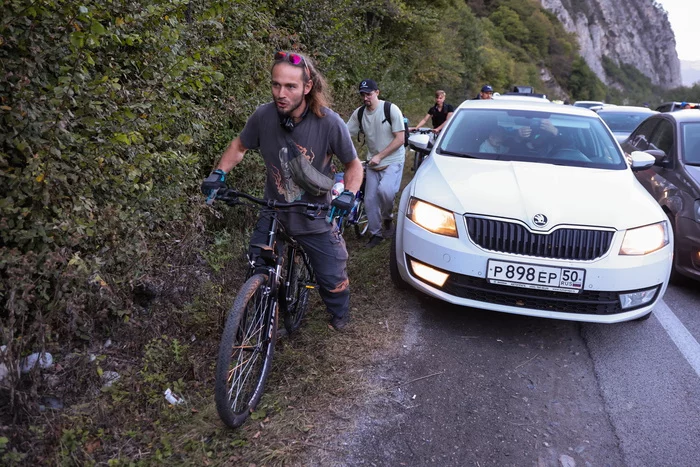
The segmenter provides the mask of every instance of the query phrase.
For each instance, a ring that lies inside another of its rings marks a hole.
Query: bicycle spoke
[[[266,327],[266,311],[272,298],[266,293],[259,294],[259,289],[251,298],[245,311],[244,322],[240,323],[239,331],[240,344],[233,346],[231,358],[234,364],[228,373],[228,395],[230,406],[237,413],[249,404],[249,400],[241,400],[241,396],[246,399],[253,395],[255,381],[249,380],[256,378],[258,373],[257,368],[264,356],[265,350],[265,342],[268,337],[263,334]]]

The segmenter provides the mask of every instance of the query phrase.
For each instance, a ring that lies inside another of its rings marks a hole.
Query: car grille
[[[441,290],[451,295],[476,301],[501,305],[556,312],[580,314],[610,315],[634,310],[635,308],[622,310],[619,300],[619,292],[595,291],[583,291],[576,294],[506,286],[490,283],[485,279],[451,273]]]
[[[562,228],[549,233],[535,233],[528,230],[525,226],[516,223],[497,220],[465,216],[469,236],[476,244],[485,249],[499,252],[539,257],[572,260],[592,260],[602,256],[609,250],[615,231]]]

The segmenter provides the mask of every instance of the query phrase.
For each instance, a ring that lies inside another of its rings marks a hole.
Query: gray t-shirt
[[[405,131],[402,111],[394,104],[391,105],[391,124],[390,126],[384,114],[384,101],[380,99],[378,105],[372,112],[367,108],[364,109],[362,126],[368,151],[366,156],[368,161],[375,155],[388,146],[394,140],[394,132]],[[402,144],[396,151],[386,157],[379,163],[377,167],[384,167],[397,162],[403,163],[405,159],[405,149]],[[359,132],[358,112],[359,107],[353,113],[347,123],[347,126],[351,135],[357,137]]]
[[[334,153],[344,165],[358,157],[346,126],[338,114],[324,107],[325,117],[321,118],[309,111],[301,122],[296,125],[292,132],[288,132],[282,128],[276,107],[273,102],[259,106],[248,120],[240,135],[244,147],[248,149],[259,149],[262,154],[267,170],[265,197],[285,202],[301,201],[312,203],[330,203],[331,195],[312,196],[304,191],[292,180],[288,165],[288,161],[291,154],[287,144],[287,136],[296,144],[300,152],[305,155],[316,169],[330,177],[331,167],[331,158]],[[308,234],[325,232],[331,229],[331,225],[326,222],[324,217],[311,220],[304,215],[282,210],[280,217],[289,234]],[[298,208],[298,212],[305,213],[305,209]]]

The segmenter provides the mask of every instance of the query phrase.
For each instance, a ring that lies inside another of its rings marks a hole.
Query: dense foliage
[[[171,248],[185,236],[211,231],[216,221],[204,215],[197,185],[254,108],[269,98],[268,72],[274,49],[298,49],[314,58],[333,89],[336,109],[345,116],[358,104],[355,89],[361,78],[372,77],[380,83],[384,97],[399,104],[410,117],[422,117],[436,88],[445,89],[453,105],[472,96],[487,82],[503,92],[518,84],[533,84],[538,91],[547,91],[547,84],[540,82],[540,69],[549,68],[557,84],[553,97],[575,99],[624,99],[627,89],[651,99],[649,83],[633,68],[606,62],[606,70],[627,88],[608,92],[577,54],[575,39],[534,0],[369,0],[262,0],[161,0],[133,1],[4,0],[0,29],[0,259],[0,345],[6,346],[0,358],[10,370],[0,393],[4,412],[36,393],[35,379],[21,380],[16,371],[20,358],[30,352],[50,348],[68,349],[121,322],[128,322],[139,294],[163,272]],[[232,185],[255,191],[262,186],[263,169],[258,159],[250,156],[230,177]],[[226,227],[242,229],[247,221],[232,219]]]

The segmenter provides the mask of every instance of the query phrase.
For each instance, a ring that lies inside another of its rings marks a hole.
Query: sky
[[[698,30],[700,23],[700,1],[696,0],[655,0],[661,4],[668,13],[668,17],[675,35],[677,52],[680,60],[696,61],[700,61],[700,47],[697,46],[698,38]]]

